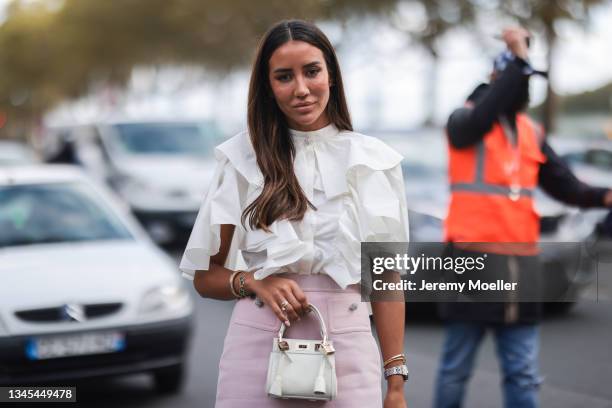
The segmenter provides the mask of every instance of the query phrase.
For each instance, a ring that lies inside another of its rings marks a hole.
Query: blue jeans
[[[503,384],[504,406],[508,408],[533,408],[538,406],[538,390],[541,380],[538,370],[539,332],[537,325],[506,325],[492,326],[495,336],[498,356],[503,374]],[[476,323],[455,323],[448,324],[441,362],[438,371],[434,405],[435,408],[457,408],[462,406],[466,384],[471,374],[477,350],[488,326]]]

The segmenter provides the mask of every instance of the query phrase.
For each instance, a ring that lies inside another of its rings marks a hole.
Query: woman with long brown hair
[[[290,19],[274,25],[261,40],[252,69],[248,101],[248,131],[238,134],[216,148],[218,167],[196,221],[180,266],[201,296],[224,300],[238,299],[233,311],[219,367],[216,408],[230,408],[248,406],[253,408],[319,406],[311,402],[270,398],[265,388],[272,338],[284,323],[293,337],[311,339],[319,334],[319,324],[307,314],[311,303],[320,310],[335,348],[335,366],[337,377],[337,395],[326,407],[380,407],[382,403],[381,380],[383,365],[387,382],[387,393],[384,399],[385,408],[405,407],[403,385],[408,373],[403,355],[404,319],[404,302],[373,302],[372,307],[382,355],[382,360],[371,331],[367,304],[360,302],[360,242],[365,241],[408,241],[408,225],[400,155],[376,139],[353,132],[337,57],[329,40],[314,24]],[[231,247],[239,250],[247,266],[244,270],[233,271],[225,267]]]

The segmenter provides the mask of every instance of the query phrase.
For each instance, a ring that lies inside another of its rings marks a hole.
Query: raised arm
[[[468,99],[466,106],[455,110],[449,118],[447,125],[447,131],[450,142],[456,148],[466,148],[477,144],[491,128],[500,115],[507,111],[517,96],[517,92],[528,78],[523,72],[526,63],[517,57],[491,85],[480,85]]]
[[[500,115],[514,115],[517,108],[516,103],[521,100],[521,96],[528,85],[529,74],[526,69],[529,65],[526,61],[528,49],[526,40],[529,36],[528,32],[519,26],[505,29],[502,36],[514,58],[501,72],[495,71],[492,75],[492,83],[488,86],[483,84],[476,89],[468,99],[466,106],[455,111],[451,115],[447,124],[447,131],[450,143],[457,149],[470,147],[478,143],[491,128]]]

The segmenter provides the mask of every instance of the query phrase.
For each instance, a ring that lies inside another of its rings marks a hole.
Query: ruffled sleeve
[[[215,255],[219,252],[220,244],[220,226],[224,224],[236,225],[233,242],[238,242],[242,240],[242,228],[241,223],[242,205],[244,201],[248,184],[225,155],[217,155],[218,164],[208,191],[200,208],[198,214],[179,267],[184,277],[193,280],[196,270],[208,270],[211,256]]]
[[[349,180],[349,185],[353,185],[354,193],[359,199],[360,224],[363,228],[361,234],[361,242],[408,242],[409,238],[408,213],[406,201],[405,188],[401,167],[399,164],[389,169],[378,171],[373,171],[367,167],[356,167],[350,176],[353,180]]]
[[[408,214],[404,182],[401,167],[401,156],[382,142],[362,136],[361,146],[366,145],[367,149],[359,149],[364,153],[368,151],[377,151],[379,155],[361,154],[356,155],[346,173],[346,186],[348,193],[344,199],[344,209],[339,220],[336,244],[338,250],[339,262],[335,262],[329,272],[342,287],[359,282],[361,278],[361,242],[409,242]]]
[[[372,248],[368,252],[370,256],[378,251],[386,256],[393,256],[397,253],[408,253],[409,229],[405,189],[401,166],[397,165],[390,169],[383,171],[384,177],[368,177],[362,182],[361,191],[362,201],[367,219],[366,223],[369,227],[362,242],[377,242],[376,249]],[[398,271],[402,275],[406,275],[407,271],[402,269]],[[382,198],[386,192],[386,199],[382,202]],[[386,243],[402,243],[392,245]]]

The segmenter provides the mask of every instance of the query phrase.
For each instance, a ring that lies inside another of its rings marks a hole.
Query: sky
[[[349,26],[344,34],[334,25],[322,25],[323,29],[335,44],[340,44],[338,52],[350,109],[356,128],[409,128],[417,126],[424,118],[431,100],[428,78],[433,75],[436,83],[435,93],[436,121],[442,124],[451,111],[462,104],[465,98],[477,84],[487,80],[493,56],[504,50],[504,44],[494,38],[508,22],[504,21],[490,22],[480,44],[475,44],[473,35],[465,30],[456,30],[440,43],[441,58],[436,70],[423,50],[408,41],[402,34],[380,22],[359,23],[354,30]],[[245,126],[248,70],[233,72],[220,78],[215,75],[196,75],[197,81],[185,79],[194,76],[193,71],[181,69],[169,69],[162,72],[143,69],[134,75],[129,96],[123,99],[123,109],[128,115],[142,118],[153,117],[215,117],[228,132],[238,131]],[[582,92],[594,89],[612,81],[612,60],[609,56],[612,42],[612,2],[594,9],[592,22],[586,30],[571,24],[559,25],[560,41],[554,60],[553,83],[557,92],[564,94]],[[77,104],[65,105],[47,118],[51,122],[88,121],[101,114],[100,105],[107,103],[108,95],[85,98]],[[541,39],[536,37],[529,56],[535,68],[546,69],[545,48]],[[535,77],[531,82],[532,101],[537,104],[544,99],[546,81]],[[0,0],[1,10],[8,0]]]

